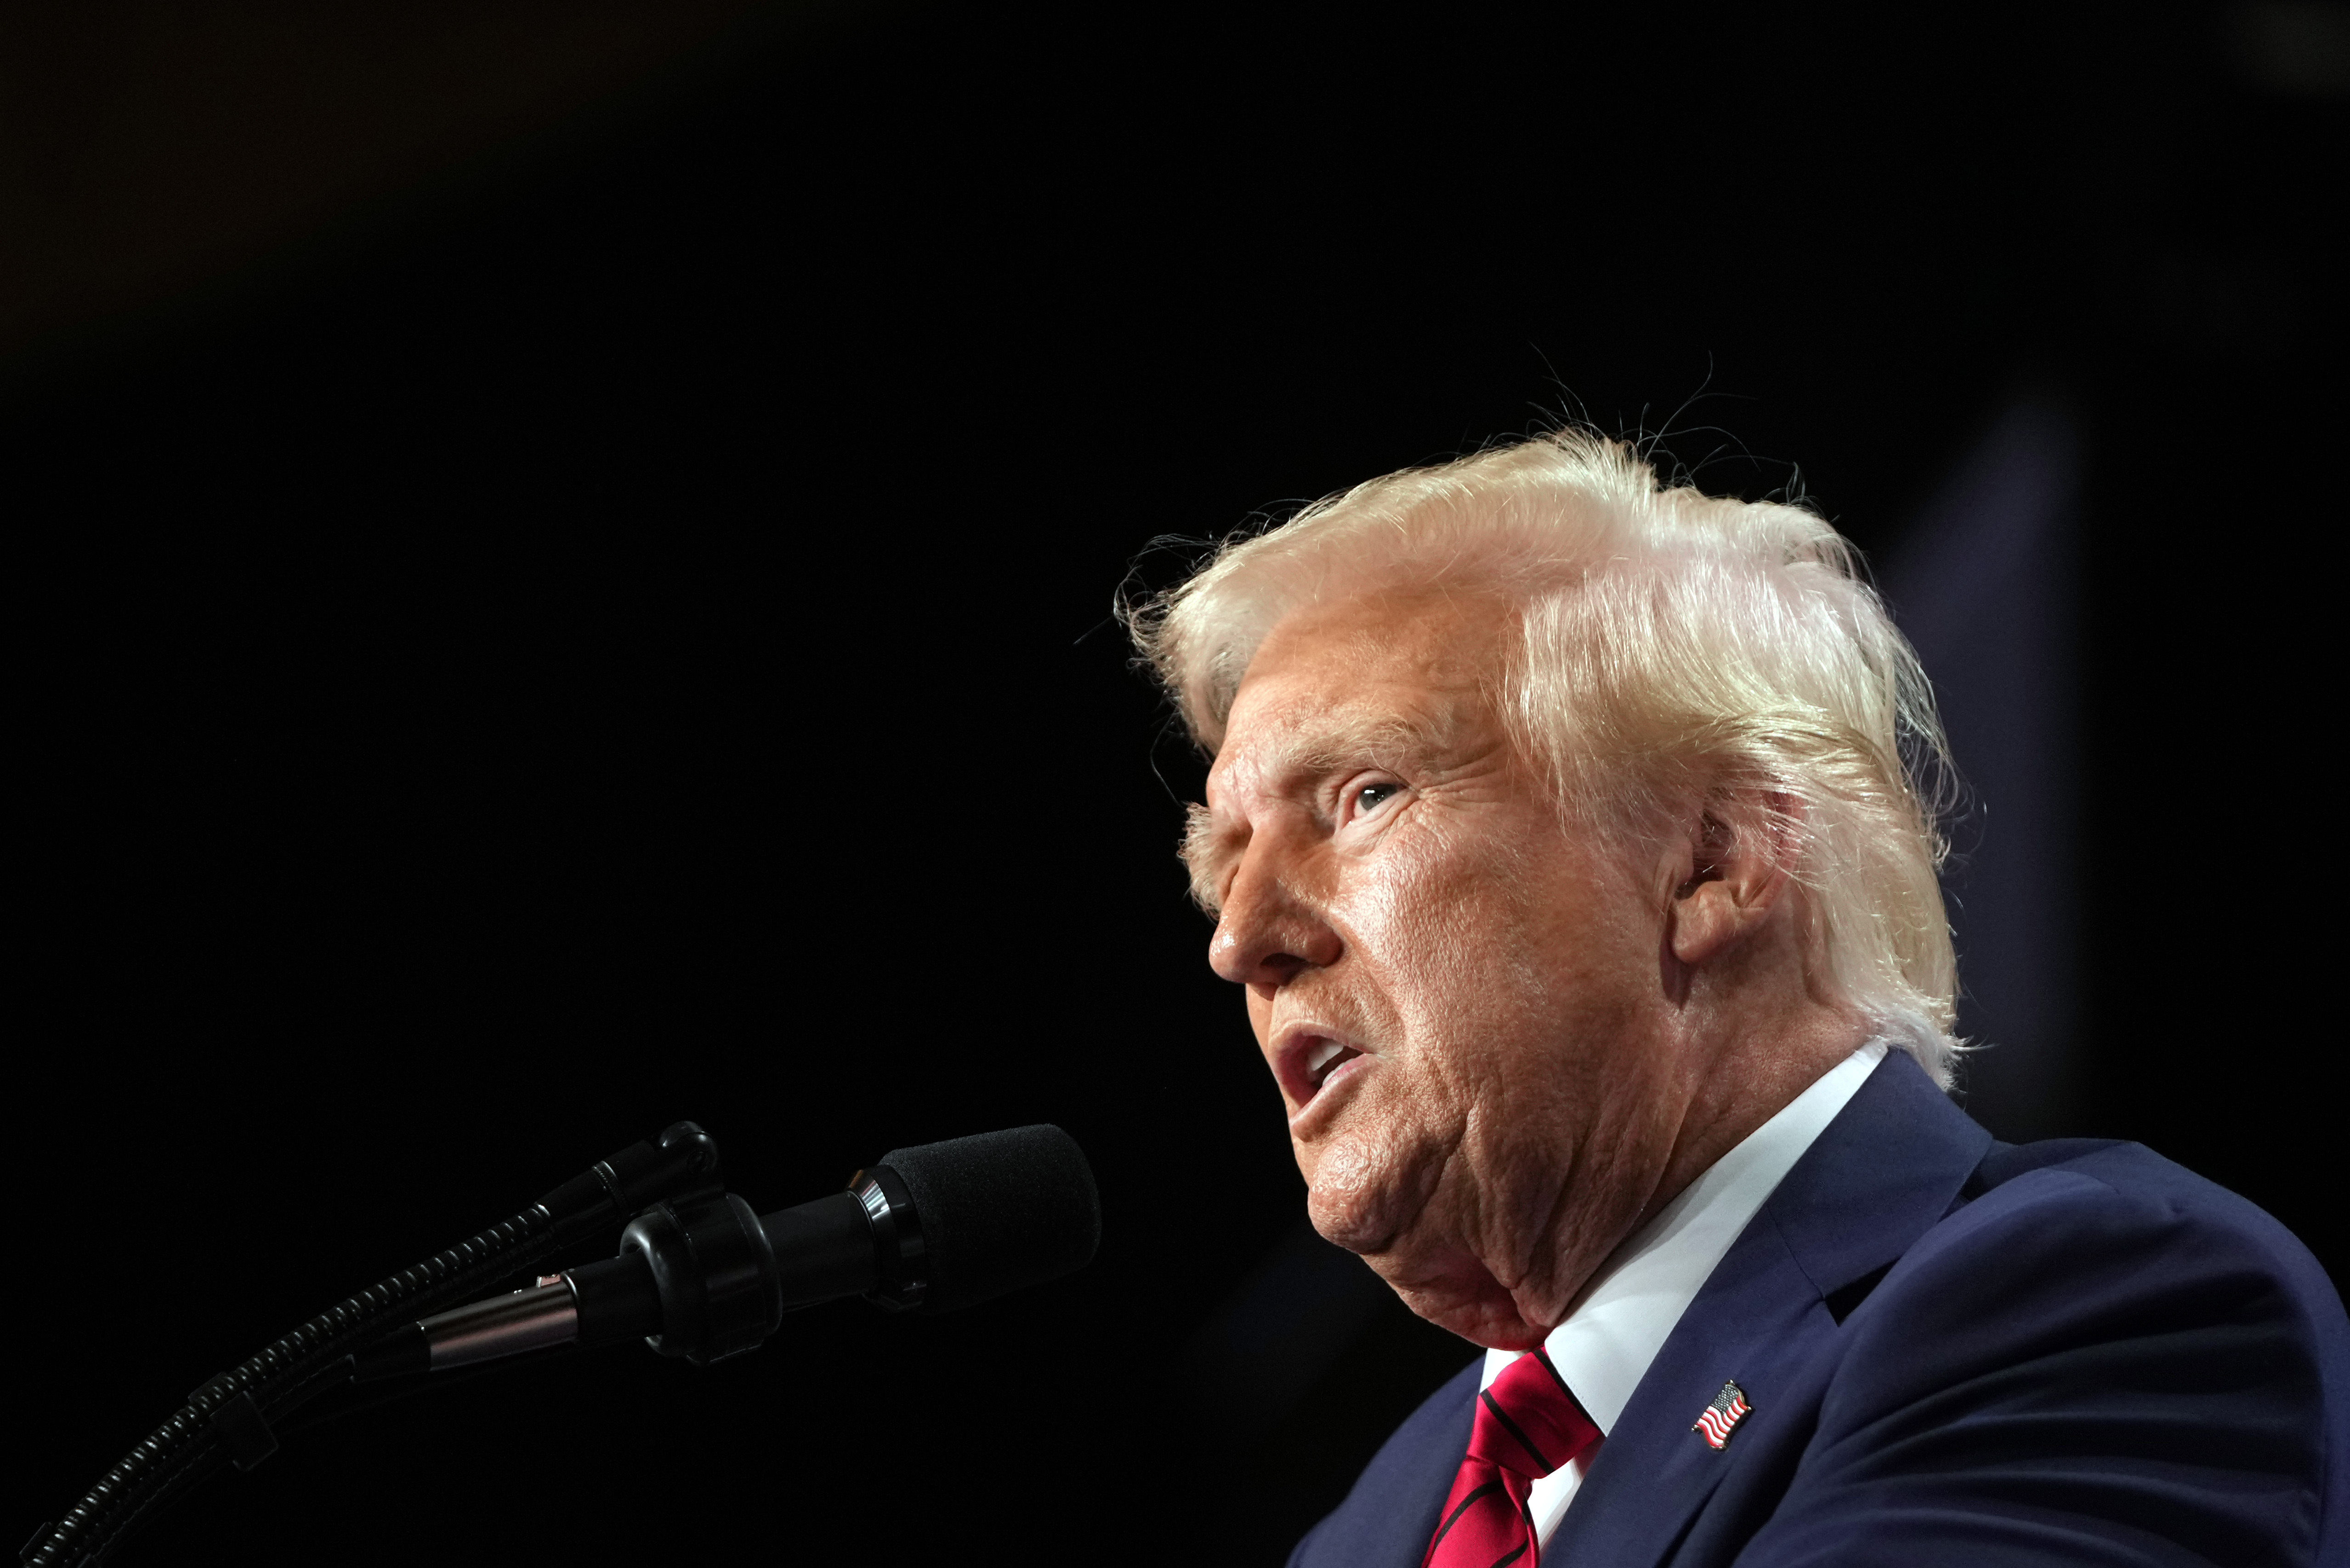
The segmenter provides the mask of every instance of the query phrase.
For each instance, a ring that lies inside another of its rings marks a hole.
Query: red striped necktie
[[[1423,1568],[1533,1568],[1539,1555],[1537,1530],[1526,1502],[1534,1482],[1581,1457],[1602,1435],[1565,1386],[1544,1350],[1535,1349],[1507,1366],[1479,1397],[1467,1455],[1450,1492]]]

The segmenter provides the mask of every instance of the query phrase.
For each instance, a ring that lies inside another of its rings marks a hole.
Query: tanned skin
[[[1391,589],[1293,613],[1259,647],[1238,693],[1208,784],[1209,823],[1189,852],[1218,919],[1209,959],[1218,974],[1244,986],[1250,1023],[1281,1088],[1315,1225],[1325,1237],[1362,1255],[1416,1312],[1482,1345],[1523,1350],[1541,1343],[1610,1251],[1700,1173],[1869,1037],[1866,1026],[1813,983],[1799,906],[1762,802],[1696,787],[1668,825],[1633,848],[1563,823],[1547,780],[1512,743],[1492,702],[1514,617],[1499,596]]]

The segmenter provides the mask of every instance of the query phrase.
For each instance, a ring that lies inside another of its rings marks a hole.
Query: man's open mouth
[[[1312,1090],[1317,1093],[1328,1076],[1346,1062],[1358,1056],[1361,1053],[1337,1041],[1326,1039],[1317,1043],[1305,1058],[1306,1075]]]

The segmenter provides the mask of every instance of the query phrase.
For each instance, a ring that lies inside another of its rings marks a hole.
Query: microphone
[[[858,1293],[889,1310],[955,1311],[1084,1267],[1098,1247],[1098,1196],[1087,1158],[1064,1131],[1040,1125],[892,1151],[837,1195],[763,1216],[723,1188],[715,1143],[694,1123],[681,1122],[595,1165],[516,1215],[338,1303],[204,1384],[55,1524],[44,1524],[20,1554],[34,1568],[89,1564],[225,1460],[248,1472],[278,1449],[272,1423],[342,1382],[467,1366],[536,1349],[642,1337],[660,1353],[704,1365],[756,1348],[794,1308]],[[539,1278],[536,1286],[417,1319],[386,1334],[383,1325],[513,1275],[629,1216],[618,1257]]]
[[[618,1256],[540,1278],[536,1286],[425,1317],[357,1352],[351,1376],[362,1379],[453,1368],[564,1345],[590,1346],[641,1337],[658,1352],[702,1366],[754,1349],[779,1327],[785,1313],[855,1293],[888,1310],[934,1313],[958,1310],[1075,1272],[1094,1257],[1101,1230],[1097,1190],[1086,1156],[1058,1127],[1036,1125],[896,1150],[851,1178],[847,1190],[764,1216],[712,1183],[653,1204],[625,1229]]]

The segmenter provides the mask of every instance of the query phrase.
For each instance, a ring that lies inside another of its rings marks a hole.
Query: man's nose
[[[1342,941],[1320,911],[1317,900],[1295,886],[1296,867],[1285,867],[1263,839],[1251,846],[1225,895],[1210,949],[1210,965],[1221,978],[1272,992],[1305,969],[1334,964],[1343,949]]]

